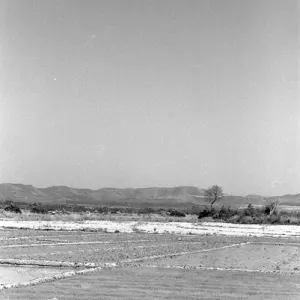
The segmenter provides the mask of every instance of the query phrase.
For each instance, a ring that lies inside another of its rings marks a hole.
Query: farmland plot
[[[146,256],[167,255],[170,253],[180,253],[185,252],[198,251],[201,249],[206,249],[212,246],[208,244],[202,244],[202,242],[180,242],[176,243],[172,242],[166,243],[151,243],[147,242],[129,243],[124,243],[115,244],[113,248],[111,244],[107,244],[79,245],[65,246],[61,249],[60,247],[50,247],[52,248],[51,252],[45,252],[45,248],[35,249],[28,249],[25,255],[20,251],[12,254],[10,250],[0,256],[4,257],[12,257],[13,254],[17,258],[21,258],[25,256],[37,260],[42,260],[46,258],[52,260],[57,261],[57,260],[82,262],[104,262],[108,261],[121,262],[126,259],[142,258]],[[225,242],[221,243],[217,243],[217,245],[224,245]]]
[[[15,268],[21,270],[15,280],[8,285],[8,277],[0,283],[0,299],[43,299],[47,300],[55,298],[60,299],[299,299],[300,287],[298,283],[300,278],[300,266],[298,262],[300,241],[295,238],[268,238],[233,236],[220,236],[156,234],[126,233],[99,233],[55,231],[26,231],[19,230],[7,232],[3,229],[0,233],[0,263],[8,270],[7,265],[11,266],[9,272],[13,273]]]
[[[114,299],[144,299],[148,300],[157,299],[194,299],[283,299],[299,299],[300,290],[299,285],[300,275],[290,275],[283,277],[278,274],[255,274],[232,271],[232,272],[209,270],[181,270],[177,269],[126,268],[122,269],[112,269],[99,272],[75,276],[68,278],[38,285],[34,287],[24,287],[2,291],[3,299],[26,300],[47,300],[55,298],[67,300]]]
[[[218,249],[206,252],[202,252],[195,254],[189,254],[162,259],[152,264],[153,267],[184,268],[216,269],[223,270],[235,270],[261,272],[299,272],[300,268],[300,264],[299,260],[300,254],[299,244],[281,244],[249,243],[247,244],[239,245],[233,248],[229,248]]]

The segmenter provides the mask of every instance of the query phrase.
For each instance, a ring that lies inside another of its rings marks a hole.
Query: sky
[[[0,182],[22,183],[42,187],[57,185],[97,189],[103,187],[137,187],[190,185],[206,188],[215,184],[222,186],[225,193],[274,195],[300,193],[300,95],[299,91],[300,23],[300,0],[120,0],[0,0]]]

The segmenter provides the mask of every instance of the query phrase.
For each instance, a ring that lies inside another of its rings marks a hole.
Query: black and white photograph
[[[300,0],[0,0],[0,300],[296,300],[300,300]]]

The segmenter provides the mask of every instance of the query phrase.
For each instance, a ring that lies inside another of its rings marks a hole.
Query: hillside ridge
[[[85,188],[76,188],[65,186],[53,186],[42,188],[38,188],[31,185],[16,183],[2,183],[0,186],[0,201],[10,200],[15,201],[31,203],[36,202],[45,203],[68,204],[95,205],[126,205],[171,206],[182,206],[190,204],[197,205],[201,205],[205,204],[204,200],[205,189],[192,186],[162,187],[130,188],[120,188],[106,187],[94,190]],[[282,195],[284,196],[266,197],[258,195],[237,196],[231,195],[225,195],[222,204],[234,207],[247,205],[250,203],[254,205],[264,205],[268,199],[275,200],[284,205],[300,205],[300,194],[290,195]]]

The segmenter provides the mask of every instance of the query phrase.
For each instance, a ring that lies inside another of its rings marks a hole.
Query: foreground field
[[[289,299],[299,299],[300,290],[299,285],[300,275],[291,275],[283,277],[277,274],[261,274],[245,273],[233,271],[232,272],[208,270],[191,270],[140,268],[138,269],[128,268],[122,269],[113,269],[97,273],[92,273],[82,276],[79,275],[50,283],[41,284],[34,287],[28,287],[4,291],[2,299],[26,300],[28,299],[37,300],[52,299],[54,298],[67,300],[116,299],[143,299],[147,300],[158,299],[176,299],[180,300],[185,299],[223,299],[280,299],[284,300]]]
[[[300,264],[298,264],[300,239],[296,237],[276,237],[209,235],[152,234],[137,232],[130,233],[112,232],[54,231],[3,229],[0,232],[0,275],[0,300],[14,300],[87,299],[247,299],[299,299],[300,291]]]

